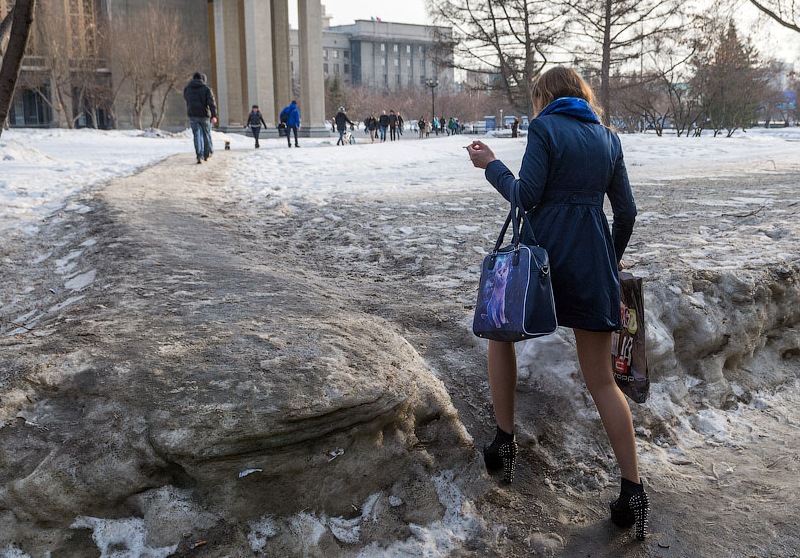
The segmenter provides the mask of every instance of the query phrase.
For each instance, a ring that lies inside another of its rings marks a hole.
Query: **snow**
[[[357,145],[336,148],[334,138],[302,140],[301,149],[287,149],[282,140],[263,140],[261,150],[252,150],[252,139],[238,134],[213,133],[217,150],[228,139],[233,150],[249,150],[234,174],[236,188],[246,188],[254,201],[268,197],[289,203],[296,199],[321,203],[342,193],[411,191],[420,192],[480,185],[480,172],[470,172],[463,147],[477,136],[458,136],[371,144],[362,131],[356,131]],[[175,154],[184,153],[188,159],[193,157],[190,131],[170,135],[145,131],[48,130],[10,129],[0,135],[0,234],[37,234],[37,223],[60,211],[87,212],[89,207],[69,201],[75,194],[93,189],[116,177],[126,176]],[[699,173],[706,180],[746,169],[768,172],[779,166],[800,164],[796,155],[800,138],[800,127],[742,131],[730,138],[705,136],[696,138],[642,134],[621,136],[630,177],[634,183],[654,182],[670,179],[697,179]],[[481,137],[511,169],[518,169],[526,139]],[[769,192],[744,193],[733,201],[744,209],[772,204]],[[701,202],[713,208],[713,199]],[[647,215],[642,218],[659,219],[659,215]]]

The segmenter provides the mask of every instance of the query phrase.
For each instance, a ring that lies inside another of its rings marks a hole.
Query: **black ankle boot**
[[[615,525],[621,528],[628,528],[635,525],[635,536],[637,540],[644,540],[647,536],[649,508],[649,500],[642,484],[638,484],[623,478],[619,498],[610,504],[611,520]]]
[[[491,444],[485,446],[483,452],[485,464],[487,471],[492,472],[503,470],[505,482],[512,484],[518,447],[513,434],[506,433],[498,427],[495,439]]]

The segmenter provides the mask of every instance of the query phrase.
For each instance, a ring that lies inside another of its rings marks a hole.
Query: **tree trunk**
[[[605,0],[604,27],[602,51],[600,96],[600,104],[602,111],[602,121],[604,125],[610,126],[611,100],[610,72],[611,62],[611,44],[612,8],[612,0]]]
[[[13,10],[14,14],[7,49],[0,65],[0,124],[5,124],[9,112],[9,108],[12,101],[15,88],[32,25],[35,4],[35,0],[17,0]],[[4,126],[0,125],[0,134]]]
[[[159,115],[155,127],[160,130],[165,114],[167,101],[170,94],[175,88],[173,83],[170,83],[168,86],[166,91],[163,96],[161,101],[161,105]]]

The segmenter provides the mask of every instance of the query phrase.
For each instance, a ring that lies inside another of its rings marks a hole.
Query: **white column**
[[[301,114],[302,126],[300,131],[304,137],[330,136],[329,128],[325,125],[324,102],[324,84],[322,34],[322,10],[320,0],[298,0],[300,77],[301,97],[298,102]]]
[[[213,5],[214,11],[214,27],[216,62],[217,88],[215,92],[219,116],[218,126],[223,130],[230,128],[241,128],[243,124],[242,119],[246,114],[243,104],[243,94],[242,87],[243,77],[240,24],[239,0],[216,0]]]
[[[288,0],[271,0],[272,44],[273,89],[274,101],[272,118],[276,120],[282,108],[288,105],[292,99],[292,82],[290,65],[291,59],[290,52]]]
[[[272,59],[272,21],[270,5],[262,0],[244,0],[243,11],[245,34],[246,66],[247,72],[247,98],[244,109],[248,110],[254,103],[259,106],[271,131],[275,125],[273,110],[275,100],[272,85],[274,78]]]

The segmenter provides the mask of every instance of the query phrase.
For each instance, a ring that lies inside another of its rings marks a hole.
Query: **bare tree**
[[[195,62],[200,56],[200,46],[197,40],[187,33],[181,14],[162,2],[151,3],[132,16],[130,20],[112,26],[114,59],[117,63],[116,78],[119,87],[124,82],[127,89],[135,126],[140,129],[144,127],[145,114],[149,109],[150,117],[149,127],[160,127],[164,117],[169,99],[193,71]]]
[[[597,67],[599,76],[598,98],[604,114],[604,123],[609,125],[611,109],[611,73],[624,71],[626,64],[636,59],[641,60],[646,53],[658,49],[660,39],[680,32],[684,25],[684,12],[677,0],[567,0],[571,24],[586,41],[579,41],[576,47],[576,57],[582,67]]]
[[[622,110],[614,110],[617,117],[625,126],[624,131],[635,131],[654,130],[657,135],[661,136],[668,121],[672,116],[672,108],[669,101],[669,97],[663,83],[656,74],[639,75],[634,74],[627,78],[612,76],[614,82],[620,81],[624,83],[612,83],[614,90],[618,92],[615,96],[615,102]]]
[[[489,0],[427,0],[427,8],[435,23],[453,28],[453,38],[440,40],[444,52],[453,54],[440,62],[454,68],[486,75],[485,88],[501,91],[509,105],[525,114],[532,113],[530,93],[531,80],[541,72],[564,35],[558,3],[542,0],[507,0],[500,2]]]
[[[65,33],[63,16],[54,9],[54,3],[40,3],[37,9],[35,26],[36,54],[42,69],[42,75],[38,82],[30,83],[33,88],[50,108],[57,127],[63,124],[72,129],[81,118],[87,118],[87,124],[96,126],[95,111],[101,91],[103,78],[97,70],[103,63],[102,41],[96,13],[85,14],[86,20],[80,23],[81,28],[72,28],[70,33]]]
[[[17,0],[12,11],[13,17],[10,27],[6,27],[8,36],[7,46],[0,61],[0,135],[6,121],[15,89],[34,18],[35,0]]]

